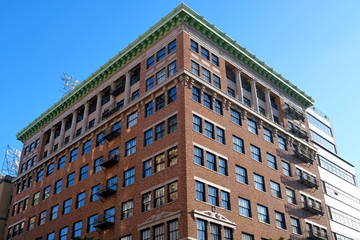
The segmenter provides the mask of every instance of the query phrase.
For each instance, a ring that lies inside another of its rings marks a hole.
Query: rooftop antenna
[[[21,152],[20,150],[13,148],[8,145],[7,146],[5,153],[5,156],[0,173],[0,175],[6,176],[7,175],[11,175],[9,176],[15,177],[17,176],[19,167]]]
[[[73,76],[70,75],[64,72],[63,73],[64,76],[60,79],[64,81],[64,85],[63,89],[64,91],[64,95],[65,95],[76,87],[80,82],[78,79]]]

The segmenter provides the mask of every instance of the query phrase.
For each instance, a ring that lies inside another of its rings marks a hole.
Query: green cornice
[[[66,95],[22,130],[16,135],[18,140],[23,141],[28,138],[65,110],[118,70],[171,30],[180,23],[184,22],[209,39],[220,47],[268,80],[287,93],[300,103],[307,107],[313,105],[314,100],[264,63],[234,41],[206,20],[184,4],[181,4],[138,38],[101,67],[82,82],[73,90]]]

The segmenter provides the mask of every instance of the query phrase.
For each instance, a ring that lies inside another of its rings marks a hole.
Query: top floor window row
[[[36,148],[40,145],[40,138],[37,139],[26,147],[25,146],[24,155],[26,155]]]
[[[166,53],[169,54],[170,54],[176,50],[176,39],[171,42],[165,47],[161,48],[155,55],[150,56],[147,60],[146,64],[147,70],[155,64],[155,59],[156,57],[156,62],[158,62],[165,58],[166,57]]]
[[[200,46],[199,48],[199,44],[195,41],[191,39],[190,42],[190,49],[198,54],[200,49],[200,55],[205,59],[212,62],[215,66],[219,67],[219,57],[216,55],[212,53],[206,48],[204,46]]]

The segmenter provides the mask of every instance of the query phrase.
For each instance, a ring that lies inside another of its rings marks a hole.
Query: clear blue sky
[[[0,163],[4,158],[7,144],[20,149],[22,145],[14,135],[56,102],[62,95],[62,73],[66,72],[83,80],[182,2],[181,0],[125,1],[103,0],[24,1],[1,1],[0,6],[0,107],[1,111],[0,126]],[[359,144],[360,128],[357,122],[360,117],[359,105],[360,84],[358,71],[360,67],[360,1],[356,0],[335,1],[331,0],[304,0],[300,1],[278,0],[225,0],[221,1],[207,0],[184,0],[186,4],[235,40],[314,98],[318,108],[329,116],[333,123],[341,156],[356,165],[357,173],[360,174],[360,164],[358,150]]]

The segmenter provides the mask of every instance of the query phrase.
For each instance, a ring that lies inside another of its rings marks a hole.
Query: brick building
[[[16,187],[6,235],[6,239],[70,239],[77,236],[104,239],[265,239],[281,237],[296,239],[316,239],[312,229],[318,229],[325,237],[330,230],[328,217],[323,208],[324,197],[321,185],[296,176],[296,168],[302,169],[317,179],[319,175],[314,148],[308,140],[308,123],[304,110],[314,103],[311,98],[185,5],[181,4],[165,17],[20,132],[17,136],[24,144],[19,174],[14,181]]]

